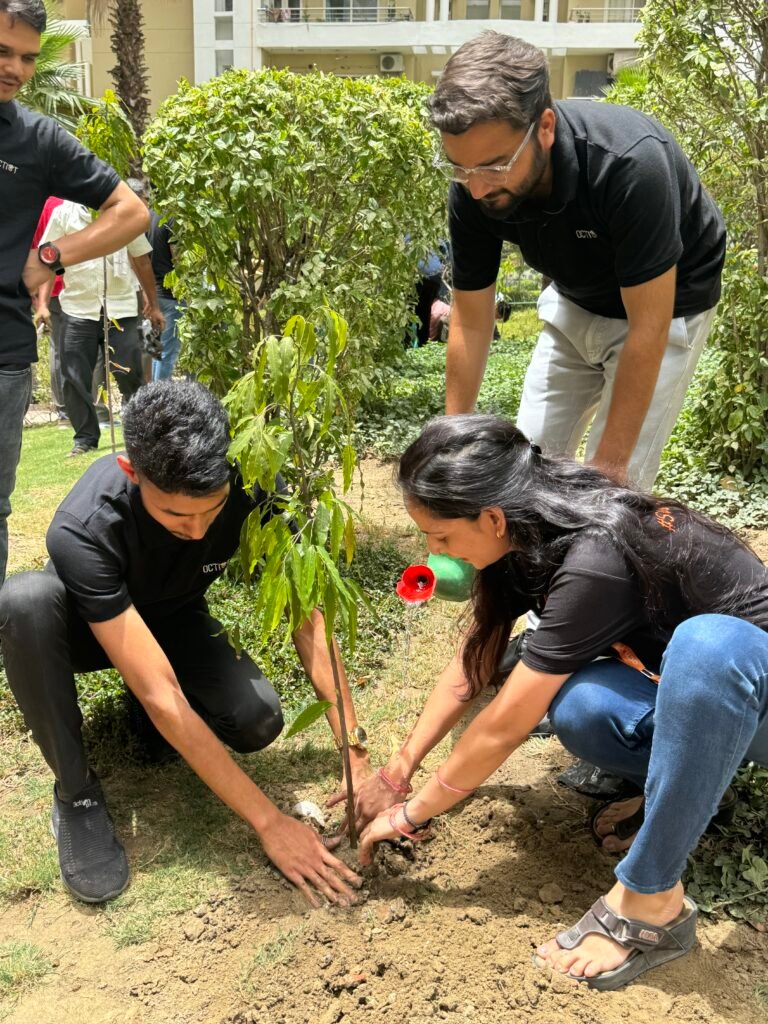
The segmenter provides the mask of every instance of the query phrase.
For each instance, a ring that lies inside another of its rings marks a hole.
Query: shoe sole
[[[127,878],[125,883],[119,888],[105,895],[98,897],[89,896],[78,892],[66,879],[60,869],[60,877],[63,885],[66,890],[80,901],[89,904],[99,904],[115,898],[124,892],[130,882],[130,877]],[[51,821],[50,826],[51,835],[58,844],[58,841],[52,822]]]

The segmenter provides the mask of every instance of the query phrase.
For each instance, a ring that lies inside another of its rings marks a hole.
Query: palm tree
[[[103,22],[107,18],[112,29],[110,41],[117,63],[110,71],[119,100],[140,140],[149,118],[148,73],[145,61],[145,43],[142,12],[140,0],[88,0],[87,9],[89,19],[95,22]]]
[[[19,98],[24,105],[33,110],[51,117],[69,131],[73,131],[81,116],[92,109],[96,101],[78,92],[78,82],[84,77],[84,64],[60,60],[61,54],[69,50],[82,33],[58,19],[49,1],[45,3],[48,10],[48,25],[41,38],[41,47],[35,74],[20,92]]]

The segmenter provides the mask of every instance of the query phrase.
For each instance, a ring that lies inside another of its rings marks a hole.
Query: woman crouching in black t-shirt
[[[430,550],[465,559],[479,570],[472,596],[474,617],[460,652],[443,672],[403,747],[358,796],[358,817],[372,820],[362,835],[361,861],[370,862],[375,842],[403,834],[419,838],[427,821],[458,803],[485,781],[526,738],[547,710],[557,736],[573,754],[636,783],[645,793],[633,807],[609,809],[595,819],[594,831],[608,849],[631,849],[615,871],[619,882],[573,927],[537,949],[535,961],[601,989],[619,988],[647,970],[686,953],[694,946],[697,909],[679,881],[690,852],[694,849],[743,759],[768,763],[768,570],[734,534],[674,501],[663,501],[618,485],[593,468],[569,460],[544,458],[510,422],[490,415],[442,417],[431,422],[401,458],[398,477],[410,515],[427,537]],[[463,716],[468,701],[493,681],[517,617],[533,607],[541,620],[523,655],[490,705],[478,714],[439,769],[416,794],[394,809],[389,805],[409,791],[409,779],[424,757]]]

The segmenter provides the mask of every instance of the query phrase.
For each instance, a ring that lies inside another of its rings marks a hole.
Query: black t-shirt
[[[88,622],[107,622],[133,605],[146,620],[162,617],[201,599],[211,583],[223,573],[229,560],[238,548],[241,528],[251,511],[260,507],[267,519],[271,513],[269,496],[258,488],[251,496],[243,490],[241,478],[233,468],[229,497],[201,541],[187,541],[176,538],[145,510],[138,487],[130,482],[118,465],[113,454],[97,460],[78,481],[56,511],[45,541],[54,567],[74,601],[79,614]]]
[[[671,134],[653,119],[628,107],[580,100],[555,102],[556,130],[552,155],[553,181],[550,199],[525,202],[504,221],[489,219],[464,186],[452,183],[449,200],[449,218],[452,246],[454,288],[473,291],[488,287],[497,279],[503,240],[519,245],[526,264],[553,280],[555,288],[568,299],[594,314],[624,320],[626,316],[619,289],[645,283],[677,265],[677,285],[674,316],[690,316],[713,307],[718,300],[725,249],[725,229],[720,211],[699,180],[696,171]]]
[[[31,112],[15,101],[0,104],[0,260],[0,364],[33,362],[37,359],[36,336],[31,317],[31,300],[21,278],[37,224],[45,202],[51,196],[57,196],[98,210],[119,184],[120,178],[113,169],[97,158],[50,118]]]
[[[739,545],[732,535],[719,535],[699,524],[687,521],[663,508],[659,510],[662,526],[652,518],[647,525],[649,542],[659,546],[662,552],[672,552],[676,546],[685,553],[698,598],[695,612],[677,586],[664,593],[665,611],[660,621],[651,621],[641,584],[607,534],[601,530],[588,531],[574,541],[561,565],[552,576],[543,605],[540,623],[529,640],[522,661],[536,671],[557,675],[575,672],[598,656],[618,654],[611,646],[616,643],[625,644],[651,673],[659,673],[661,658],[676,626],[694,614],[713,609],[725,586],[738,582],[738,603],[728,614],[744,619],[768,631],[768,570],[757,557]]]
[[[173,291],[164,285],[165,276],[174,269],[171,247],[171,242],[173,226],[173,217],[162,223],[158,214],[154,210],[150,211],[151,221],[148,237],[152,248],[151,260],[159,297],[174,299]]]

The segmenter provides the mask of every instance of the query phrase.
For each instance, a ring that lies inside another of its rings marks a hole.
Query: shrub
[[[348,79],[322,74],[297,75],[281,70],[233,70],[196,88],[185,83],[164,105],[145,135],[145,166],[154,184],[158,212],[175,218],[178,259],[176,292],[190,303],[181,326],[187,366],[221,394],[249,367],[248,356],[263,334],[275,333],[294,313],[307,317],[326,302],[349,322],[351,354],[350,386],[364,391],[370,366],[397,353],[409,315],[417,263],[444,233],[444,191],[431,164],[435,144],[422,107],[427,87],[402,81]]]

